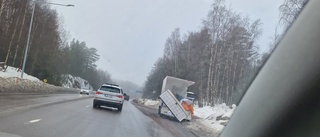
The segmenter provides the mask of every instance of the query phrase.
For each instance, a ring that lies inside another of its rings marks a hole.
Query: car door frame
[[[299,137],[304,136],[320,136],[320,90],[320,13],[320,0],[309,0],[295,21],[288,30],[276,48],[255,78],[247,90],[235,112],[221,134],[221,137],[254,137],[295,136]]]

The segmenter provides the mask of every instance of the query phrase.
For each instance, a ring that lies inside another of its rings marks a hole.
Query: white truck
[[[160,97],[160,102],[159,109],[158,111],[159,115],[165,115],[172,114],[180,122],[185,119],[187,120],[191,120],[191,114],[190,112],[185,110],[182,105],[181,106],[180,100],[184,99],[188,99],[191,101],[195,100],[194,99],[194,93],[192,92],[187,92],[188,87],[194,84],[195,82],[177,78],[176,77],[166,76],[164,80],[163,81],[161,93]]]

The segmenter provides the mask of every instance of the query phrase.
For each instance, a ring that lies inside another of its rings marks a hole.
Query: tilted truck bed
[[[187,90],[189,86],[194,84],[195,82],[182,79],[174,77],[168,76],[166,76],[163,81],[161,92],[161,94],[159,97],[161,100],[159,107],[158,112],[161,115],[167,115],[169,110],[177,119],[180,123],[183,119],[190,120],[191,120],[191,115],[189,111],[185,111],[182,105],[180,104],[179,100],[186,98],[187,94]]]
[[[183,107],[180,103],[171,92],[170,90],[166,90],[165,92],[160,95],[160,98],[163,102],[168,108],[171,112],[177,119],[180,123],[183,119],[186,119],[187,118],[189,114],[186,112],[185,111]]]

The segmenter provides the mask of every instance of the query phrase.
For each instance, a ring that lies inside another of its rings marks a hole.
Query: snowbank
[[[207,127],[208,127],[214,130],[219,133],[221,132],[231,117],[233,113],[236,108],[236,105],[228,106],[224,103],[223,104],[219,104],[214,106],[214,107],[207,106],[200,108],[199,108],[196,106],[195,105],[194,111],[194,115],[201,118],[200,123]]]
[[[65,81],[62,85],[63,87],[70,88],[85,88],[93,90],[91,89],[93,89],[91,85],[90,85],[88,81],[80,77],[70,75],[70,74],[63,76],[65,77]]]
[[[6,78],[19,77],[21,76],[21,71],[18,72],[18,69],[14,67],[8,66],[8,67],[5,72],[1,71],[0,72],[0,77]],[[41,81],[37,78],[32,76],[25,73],[24,72],[23,79],[27,79],[33,81]]]
[[[70,89],[61,87],[55,86],[48,84],[45,83],[39,80],[37,81],[32,81],[32,80],[16,78],[12,77],[6,78],[0,77],[0,95],[5,94],[27,93],[70,93],[79,93],[79,91],[74,89]]]
[[[160,104],[159,100],[155,100],[143,99],[133,99],[133,102],[136,103],[146,106],[153,108],[158,108],[159,104]]]
[[[158,106],[159,105],[159,101],[149,100],[148,100],[143,104],[147,106],[152,106],[157,105]]]
[[[5,72],[1,71],[0,72],[0,95],[5,94],[29,93],[79,93],[79,91],[75,89],[69,89],[52,85],[43,82],[37,78],[28,74],[24,73],[23,78],[23,79],[20,78],[21,72],[22,71],[18,71],[18,69],[14,67],[8,66],[8,67]]]

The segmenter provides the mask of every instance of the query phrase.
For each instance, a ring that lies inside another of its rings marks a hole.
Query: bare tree
[[[279,7],[280,13],[280,22],[281,22],[287,27],[291,25],[295,20],[298,16],[301,11],[302,11],[303,7],[307,4],[308,0],[285,0],[283,4]]]

